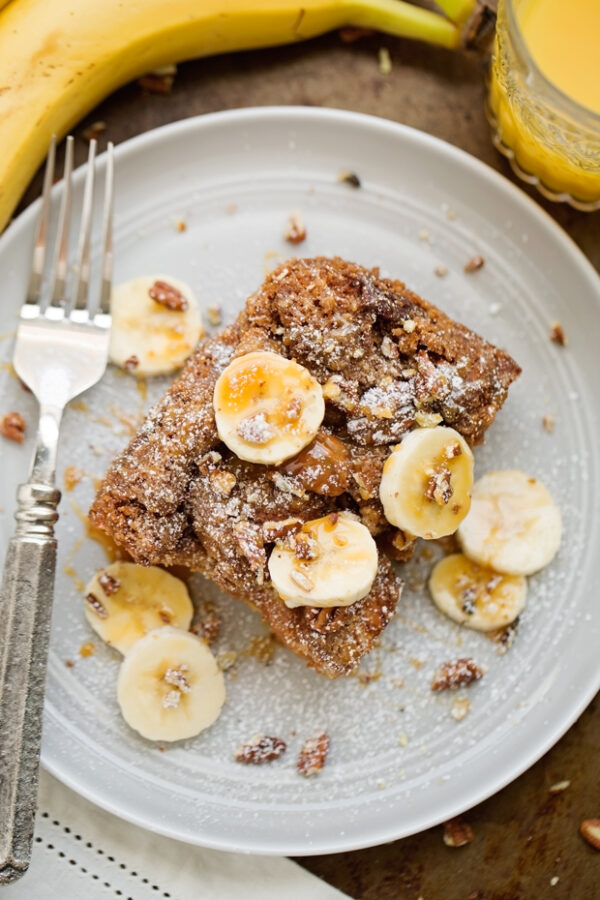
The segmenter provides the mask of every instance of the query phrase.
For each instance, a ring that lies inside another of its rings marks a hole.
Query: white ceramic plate
[[[228,677],[228,704],[217,725],[196,739],[161,750],[133,734],[120,718],[114,694],[119,657],[103,645],[87,660],[79,656],[80,645],[93,638],[84,620],[80,586],[105,559],[101,546],[85,538],[81,514],[92,498],[94,482],[128,438],[129,422],[139,416],[145,403],[132,378],[112,372],[66,413],[59,466],[81,465],[87,477],[63,498],[58,533],[60,545],[44,731],[43,764],[57,777],[99,805],[142,826],[190,842],[224,849],[276,854],[315,854],[376,844],[419,831],[469,808],[515,778],[549,748],[579,715],[600,685],[600,607],[597,601],[598,493],[598,349],[600,345],[599,280],[589,264],[555,223],[518,189],[473,158],[429,136],[385,121],[345,112],[285,108],[247,110],[187,120],[138,137],[117,148],[116,280],[140,274],[170,273],[192,284],[203,306],[221,304],[228,321],[271,267],[291,251],[282,237],[289,213],[302,209],[308,233],[301,254],[337,254],[404,279],[411,287],[510,352],[524,370],[477,457],[477,470],[519,466],[544,480],[561,506],[565,527],[563,546],[552,565],[530,581],[530,597],[515,644],[504,657],[485,636],[456,627],[436,612],[421,585],[432,561],[424,558],[405,567],[407,584],[396,616],[362,669],[380,676],[366,685],[356,677],[329,683],[281,647],[267,668],[248,652],[251,636],[265,633],[259,619],[241,603],[218,596],[225,624],[216,649],[237,651],[239,663]],[[35,208],[28,209],[0,239],[1,353],[9,361],[16,309],[24,293]],[[467,691],[472,709],[461,723],[450,716],[451,697],[430,692],[431,676],[440,662],[469,654],[489,668],[483,680]],[[2,441],[2,546],[7,542],[15,484],[25,477],[32,437],[24,448]],[[235,746],[259,730],[286,739],[289,751],[271,765],[247,768],[232,761]],[[331,735],[330,759],[320,776],[305,780],[295,773],[295,759],[302,741],[322,729]],[[1,407],[24,412],[33,429],[35,405],[3,366]],[[570,343],[563,349],[547,339],[552,320],[562,321]],[[355,170],[363,184],[358,191],[337,181],[340,170]],[[463,275],[463,264],[477,252],[486,259],[483,270]],[[556,416],[554,435],[542,430],[543,415]],[[164,383],[151,384],[148,402],[162,393]],[[198,597],[211,590],[198,578],[194,586]],[[440,263],[450,271],[444,279],[433,274]]]

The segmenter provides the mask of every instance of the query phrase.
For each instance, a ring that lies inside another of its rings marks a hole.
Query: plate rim
[[[554,746],[579,717],[600,689],[600,665],[597,670],[582,689],[577,690],[577,701],[553,721],[553,725],[529,743],[530,750],[521,754],[517,764],[507,765],[501,777],[488,780],[485,786],[472,789],[460,802],[441,798],[435,815],[414,813],[411,826],[396,828],[387,824],[359,840],[334,839],[317,847],[281,842],[281,846],[265,845],[264,838],[254,845],[250,839],[242,845],[234,840],[220,839],[212,840],[204,834],[193,834],[190,829],[162,822],[158,815],[152,821],[148,816],[121,806],[104,793],[94,791],[93,786],[70,772],[67,762],[50,758],[42,747],[42,766],[67,786],[96,805],[140,827],[186,843],[232,852],[249,852],[261,855],[316,855],[361,849],[406,837],[439,824],[448,818],[462,813],[492,796],[526,771]],[[413,127],[376,116],[345,110],[296,106],[266,106],[226,110],[191,117],[163,125],[128,139],[115,147],[116,163],[122,157],[130,156],[162,139],[214,127],[223,122],[240,125],[262,119],[286,121],[289,125],[317,123],[323,120],[344,122],[361,130],[386,132],[396,140],[413,142],[429,148],[443,157],[453,158],[485,182],[494,184],[509,196],[514,205],[544,228],[549,229],[595,292],[600,295],[600,277],[591,263],[573,240],[550,215],[518,186],[492,167],[463,150],[441,139]],[[0,238],[0,254],[6,242],[36,215],[40,202],[38,198],[13,220]]]

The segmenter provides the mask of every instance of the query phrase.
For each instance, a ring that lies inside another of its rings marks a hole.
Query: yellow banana
[[[63,135],[104,97],[124,83],[160,66],[190,58],[302,40],[346,25],[365,27],[452,47],[460,43],[460,29],[444,17],[401,0],[140,0],[133,2],[106,0],[92,5],[88,0],[12,0],[0,13],[0,217],[0,231],[4,228],[21,194],[44,157],[52,134]]]

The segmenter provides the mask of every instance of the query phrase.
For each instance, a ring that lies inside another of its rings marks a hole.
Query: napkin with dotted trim
[[[19,881],[0,889],[0,900],[118,900],[283,900],[345,900],[346,896],[285,858],[242,855],[204,849],[153,834],[121,820],[90,804],[42,770],[32,863],[28,873]]]

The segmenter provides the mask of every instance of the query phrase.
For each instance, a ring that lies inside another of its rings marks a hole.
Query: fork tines
[[[27,315],[27,310],[54,318],[63,316],[78,320],[108,314],[112,274],[112,216],[114,180],[113,171],[113,143],[107,145],[102,224],[102,267],[99,297],[95,303],[90,301],[90,253],[97,141],[90,140],[87,168],[84,188],[75,283],[72,291],[67,296],[67,280],[69,261],[69,238],[72,213],[72,178],[74,151],[74,137],[69,135],[66,140],[63,185],[54,255],[49,274],[49,290],[42,295],[42,282],[45,270],[51,191],[54,179],[56,152],[56,137],[52,136],[44,176],[41,209],[35,235],[30,278],[23,312]]]

